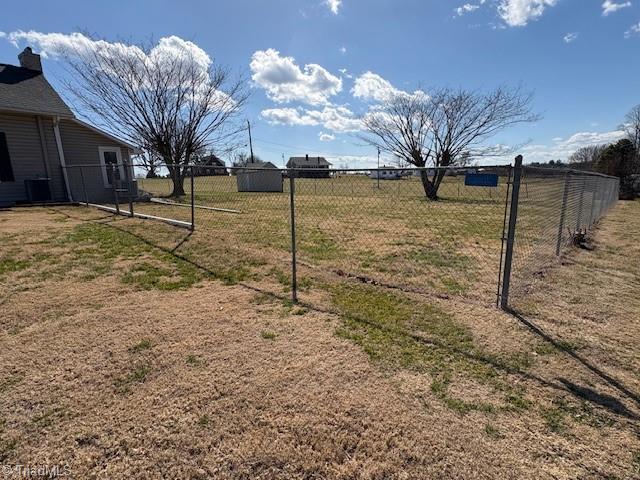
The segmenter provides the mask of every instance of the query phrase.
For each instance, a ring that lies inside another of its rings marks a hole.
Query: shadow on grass
[[[597,376],[607,384],[635,403],[636,407],[640,407],[640,396],[628,388],[621,382],[594,365],[587,359],[580,355],[574,350],[567,347],[566,342],[554,338],[525,317],[516,310],[510,309],[506,312],[509,313],[536,335],[552,345],[558,350],[571,357]],[[589,388],[577,385],[568,380],[560,378],[559,381],[566,389],[574,395],[582,399],[599,405],[617,414],[625,416],[636,420],[638,416],[632,412],[618,400],[608,395],[601,394]]]
[[[514,368],[492,357],[461,349],[439,341],[435,339],[428,339],[407,331],[402,334],[418,343],[428,346],[434,346],[472,361],[483,363],[507,374],[517,375],[549,388],[569,393],[581,400],[585,400],[602,407],[615,414],[634,420],[640,418],[617,399],[611,396],[599,393],[589,388],[580,386],[566,379],[560,378],[557,383],[545,379],[537,375],[518,368]],[[515,310],[510,310],[506,312],[512,315],[535,334],[551,344],[557,349],[570,356],[611,386],[633,401],[640,408],[640,397],[617,380],[604,372],[571,349],[567,348],[566,343],[555,339]],[[156,244],[140,235],[132,232],[117,225],[119,221],[127,220],[127,217],[118,217],[114,215],[110,218],[97,222],[133,236],[144,243],[171,255],[215,277],[216,272],[192,259],[179,254],[177,250],[190,238],[193,232],[187,232],[176,244],[173,248],[164,247]],[[237,283],[242,287],[278,300],[289,300],[288,296],[282,295],[242,282]],[[352,319],[385,332],[397,334],[398,332],[386,326],[363,317],[352,317]],[[336,309],[324,308],[305,302],[298,302],[298,304],[310,310],[321,313],[340,316],[341,312]],[[89,222],[95,222],[98,220],[75,217],[65,212],[59,212],[73,219]],[[390,288],[381,284],[381,288]]]

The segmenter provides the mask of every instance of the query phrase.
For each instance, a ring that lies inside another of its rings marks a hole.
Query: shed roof
[[[306,156],[304,157],[290,157],[287,163],[288,168],[304,167],[323,166],[329,166],[332,164],[323,157],[316,157]]]
[[[40,71],[6,64],[0,64],[0,110],[39,114],[53,115],[72,118],[74,116],[71,110],[48,82]]]
[[[271,162],[258,160],[254,162],[250,162],[244,165],[245,168],[250,169],[279,169],[276,165]]]

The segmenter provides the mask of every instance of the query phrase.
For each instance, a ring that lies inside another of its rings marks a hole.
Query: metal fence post
[[[500,307],[500,303],[502,280],[503,264],[505,243],[506,239],[506,234],[510,194],[510,190],[512,182],[512,173],[513,167],[509,166],[508,169],[508,173],[506,185],[506,190],[504,208],[503,224],[502,229],[501,241],[500,260],[497,284],[496,307]]]
[[[125,176],[125,182],[128,200],[129,207],[130,217],[134,217],[134,213],[133,200],[131,189],[132,185],[132,181],[129,170],[129,164],[124,160],[123,165]]]
[[[86,188],[85,180],[82,166],[79,167],[80,171],[81,181],[82,185],[85,202],[85,206],[87,207],[89,206],[87,189]]]
[[[114,167],[113,164],[109,164],[109,169],[111,173],[111,180],[112,188],[114,199],[115,204],[116,214],[120,215],[119,200],[118,191],[117,187],[116,172],[117,171]]]
[[[561,251],[562,241],[563,232],[566,218],[566,214],[570,179],[570,172],[565,173],[564,183],[563,194],[561,210],[559,223],[557,236],[556,249],[556,256],[559,256]]]
[[[576,227],[576,231],[581,230],[582,226],[582,216],[584,200],[584,194],[586,186],[586,180],[584,176],[582,178],[581,187],[578,205],[577,214]]]
[[[512,193],[510,205],[508,229],[507,233],[502,285],[501,300],[501,309],[507,310],[508,306],[510,286],[516,230],[518,211],[520,187],[522,174],[522,165],[523,157],[519,154],[515,160],[515,165],[513,171],[513,178]]]
[[[289,171],[290,191],[290,215],[291,237],[292,268],[292,301],[296,304],[298,300],[297,295],[297,270],[296,247],[296,234],[295,211],[295,173],[291,170]]]
[[[191,231],[195,231],[195,205],[194,190],[195,192],[194,183],[194,170],[192,165],[190,168],[190,190],[191,200],[190,204],[191,210]]]
[[[597,189],[597,178],[596,180],[592,182],[592,195],[591,208],[589,220],[589,228],[591,228],[592,227],[596,220],[595,216],[596,212]]]

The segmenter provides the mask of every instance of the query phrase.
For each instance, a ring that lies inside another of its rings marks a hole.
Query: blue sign
[[[465,176],[465,186],[486,187],[497,187],[499,178],[498,174],[480,173],[467,173]]]

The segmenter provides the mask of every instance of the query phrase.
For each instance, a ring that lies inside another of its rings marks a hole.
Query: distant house
[[[406,175],[405,171],[394,167],[383,166],[378,169],[372,170],[369,175],[371,179],[392,180],[397,180],[401,178]],[[411,173],[409,170],[409,174]]]
[[[77,119],[68,106],[46,80],[43,74],[40,57],[28,47],[19,55],[20,66],[0,64],[0,206],[41,201],[85,201],[85,196],[91,202],[105,202],[113,200],[113,187],[114,175],[122,197],[137,195],[137,187],[131,166],[127,172],[122,162],[128,163],[131,155],[138,152],[135,147],[91,125]],[[81,170],[72,166],[88,165]]]
[[[330,178],[330,170],[331,163],[327,161],[324,157],[311,157],[307,155],[304,157],[290,157],[290,158],[286,165],[288,169],[298,169],[302,170],[295,173],[297,177],[306,178]]]
[[[245,167],[236,171],[236,179],[238,192],[283,192],[283,172],[277,166],[270,162],[257,161],[248,163]]]
[[[225,162],[213,154],[211,154],[200,159],[193,168],[194,176],[228,176],[229,172],[226,167]]]

